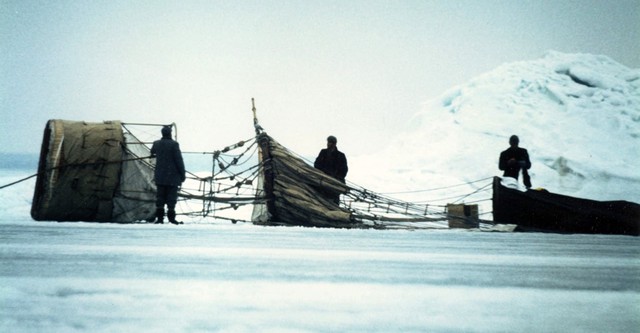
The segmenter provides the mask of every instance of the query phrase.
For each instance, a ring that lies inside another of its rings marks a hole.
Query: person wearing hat
[[[521,169],[523,173],[523,181],[527,189],[532,187],[530,177],[527,170],[531,168],[531,164],[527,150],[519,147],[519,139],[516,135],[512,135],[509,140],[510,147],[501,153],[499,159],[499,169],[504,171],[503,177],[511,177],[517,180]]]
[[[161,139],[154,142],[151,149],[151,157],[156,159],[154,178],[157,187],[156,200],[156,223],[163,223],[164,213],[164,206],[167,205],[167,216],[170,223],[179,224],[176,220],[175,205],[176,207],[179,186],[185,181],[186,175],[184,163],[178,142],[174,141],[171,134],[172,130],[171,126],[164,126],[161,131],[162,135]]]

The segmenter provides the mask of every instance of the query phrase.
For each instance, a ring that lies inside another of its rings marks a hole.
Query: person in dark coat
[[[509,148],[501,153],[499,159],[499,169],[504,171],[503,177],[511,177],[517,180],[521,169],[523,173],[523,181],[527,189],[532,187],[528,171],[531,167],[531,164],[527,150],[519,147],[519,139],[516,135],[512,135],[509,140],[510,146]]]
[[[337,139],[333,136],[329,136],[327,139],[327,148],[321,150],[314,163],[314,167],[320,170],[324,173],[344,183],[348,170],[347,160],[345,154],[341,152],[337,149]],[[339,204],[340,193],[328,193],[328,194],[336,204]]]
[[[164,213],[164,206],[167,205],[167,216],[169,221],[174,224],[179,224],[175,219],[176,215],[175,208],[177,201],[178,189],[185,180],[186,176],[185,168],[182,156],[178,142],[173,140],[171,134],[171,126],[164,126],[161,131],[162,135],[162,139],[155,141],[152,146],[151,151],[151,157],[155,157],[156,163],[154,178],[157,187],[156,202],[156,223],[163,223]]]
[[[326,174],[344,183],[348,170],[347,160],[345,154],[341,152],[337,149],[337,139],[333,136],[329,136],[327,139],[327,148],[321,150],[314,163],[314,167],[322,171]]]

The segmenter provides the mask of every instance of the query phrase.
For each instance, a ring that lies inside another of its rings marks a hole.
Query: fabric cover
[[[122,162],[139,157],[126,148],[125,139],[120,121],[107,121],[100,123],[95,123],[61,120],[49,120],[45,128],[31,213],[34,220],[119,222],[130,222],[147,218],[147,209],[143,202],[153,195],[153,187],[148,184],[148,174],[152,174],[152,166],[142,160]]]

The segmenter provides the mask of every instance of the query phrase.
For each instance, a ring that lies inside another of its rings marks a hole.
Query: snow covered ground
[[[633,332],[640,326],[640,248],[637,237],[623,236],[502,233],[456,230],[409,231],[347,230],[256,226],[245,223],[191,223],[179,226],[167,225],[34,222],[28,217],[35,180],[31,179],[0,191],[0,321],[0,332],[517,332]],[[3,184],[29,174],[2,169],[0,180]]]
[[[622,236],[493,233],[460,231],[391,231],[261,227],[245,224],[131,225],[18,221],[3,221],[0,230],[0,332],[450,332],[551,332],[633,332],[640,326],[640,250],[636,237]]]

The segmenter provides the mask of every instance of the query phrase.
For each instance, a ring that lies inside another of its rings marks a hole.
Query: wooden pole
[[[251,99],[252,103],[252,107],[253,117],[254,127],[256,134],[256,136],[260,135],[263,129],[262,128],[259,124],[256,111],[255,102],[254,98]]]

